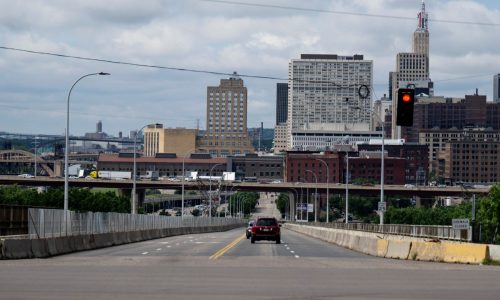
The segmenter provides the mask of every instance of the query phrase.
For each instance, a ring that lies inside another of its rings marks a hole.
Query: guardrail
[[[132,214],[95,212],[86,212],[80,213],[72,211],[68,211],[68,215],[66,223],[64,221],[64,210],[52,209],[29,208],[28,213],[28,234],[29,238],[43,238],[82,235],[136,231],[160,229],[190,227],[222,226],[226,225],[243,224],[245,220],[234,218],[219,218],[197,217],[180,217]]]
[[[407,236],[425,238],[445,239],[448,240],[465,241],[469,242],[472,241],[472,231],[470,227],[466,230],[457,230],[452,228],[452,226],[422,225],[385,224],[383,225],[378,224],[356,223],[313,223],[315,222],[309,223],[298,222],[294,224],[322,227],[338,229],[360,231]]]

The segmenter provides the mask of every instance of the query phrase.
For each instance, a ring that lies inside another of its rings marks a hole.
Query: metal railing
[[[28,229],[29,238],[41,238],[80,235],[110,233],[159,229],[191,227],[221,226],[228,225],[243,225],[245,221],[241,219],[231,218],[186,217],[175,217],[169,216],[132,214],[95,212],[84,212],[80,213],[72,211],[68,211],[68,216],[66,224],[64,222],[64,210],[52,209],[29,208]]]
[[[378,224],[356,223],[336,223],[338,222],[330,223],[304,223],[300,222],[295,224],[338,229],[359,231],[406,236],[425,238],[444,239],[449,240],[466,241],[470,242],[472,239],[472,231],[470,226],[468,230],[457,230],[452,228],[452,226],[426,225],[415,225],[393,224],[386,224],[382,225]]]

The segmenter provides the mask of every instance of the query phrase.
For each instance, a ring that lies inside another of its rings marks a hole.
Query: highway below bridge
[[[461,197],[473,194],[481,195],[489,192],[490,187],[476,188],[468,188],[460,186],[444,187],[439,187],[419,186],[408,188],[401,185],[384,185],[384,195],[389,196],[402,196],[428,198],[439,196]],[[228,182],[223,185],[227,186],[227,190],[240,191],[273,192],[292,192],[296,194],[303,194],[307,188],[311,194],[317,187],[318,193],[326,193],[327,183],[304,183],[300,182],[266,183],[252,182],[236,183]],[[26,186],[39,186],[60,187],[64,186],[64,178],[47,177],[25,178],[17,176],[0,176],[0,185],[9,185],[14,184]],[[131,189],[133,184],[132,180],[86,179],[81,178],[68,180],[70,187],[105,188]],[[183,182],[179,181],[158,180],[156,181],[146,180],[138,180],[136,183],[138,190],[149,189],[180,189]],[[348,187],[349,194],[369,196],[380,196],[380,185],[366,186],[349,184]],[[328,187],[330,194],[345,194],[346,184],[330,183]],[[184,185],[186,190],[191,190],[198,189],[198,183],[194,181],[185,181]],[[212,180],[212,186],[215,187],[217,182]],[[208,186],[209,182],[204,182]]]

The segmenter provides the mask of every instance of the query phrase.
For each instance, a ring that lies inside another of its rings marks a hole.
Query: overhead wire
[[[239,1],[219,0],[199,0],[197,1],[225,4],[253,7],[268,8],[289,10],[310,12],[319,13],[323,13],[343,15],[353,16],[368,17],[381,18],[388,19],[411,20],[415,20],[415,17],[407,17],[391,15],[375,14],[355,12],[320,9],[288,6],[281,5],[265,4],[246,2]],[[475,21],[450,20],[440,19],[434,19],[430,18],[429,21],[433,22],[454,24],[473,25],[485,26],[500,27],[500,23],[477,22]]]

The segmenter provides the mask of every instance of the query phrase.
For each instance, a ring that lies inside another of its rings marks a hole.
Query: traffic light
[[[414,89],[409,89],[399,88],[398,93],[397,112],[396,125],[401,126],[413,126],[413,115],[415,98],[414,95]]]

